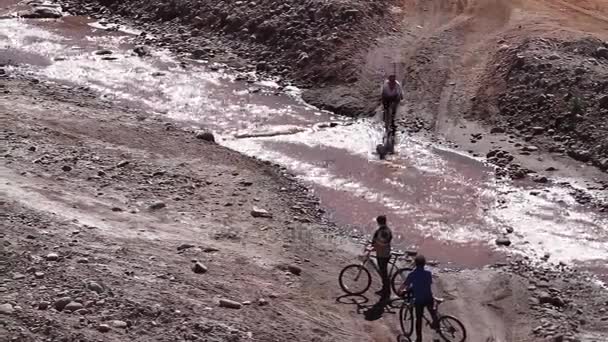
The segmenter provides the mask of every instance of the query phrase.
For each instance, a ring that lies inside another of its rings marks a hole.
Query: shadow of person
[[[385,299],[380,299],[379,301],[364,312],[364,316],[367,321],[373,321],[381,318],[387,306],[389,305],[390,301]]]

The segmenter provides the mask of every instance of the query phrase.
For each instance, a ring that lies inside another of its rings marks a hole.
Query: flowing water
[[[530,189],[539,185],[516,186],[494,179],[492,170],[480,161],[417,137],[401,134],[396,154],[390,161],[379,161],[373,152],[383,133],[378,118],[354,120],[341,118],[307,105],[300,100],[298,88],[292,87],[281,89],[272,81],[250,83],[235,80],[234,76],[217,66],[211,67],[200,61],[188,61],[186,67],[166,50],[154,50],[151,57],[140,58],[132,54],[130,43],[134,31],[107,32],[104,25],[79,17],[67,16],[60,20],[30,20],[0,19],[0,61],[10,72],[13,67],[25,70],[38,78],[95,89],[105,100],[122,101],[194,126],[212,130],[221,144],[243,153],[283,165],[313,188],[334,221],[355,230],[370,232],[374,227],[372,220],[378,214],[386,214],[401,247],[419,249],[433,259],[459,266],[480,266],[499,260],[507,253],[523,253],[535,258],[550,252],[552,261],[577,262],[606,275],[603,267],[608,259],[608,218],[578,206],[565,188],[543,185],[539,195],[530,195]],[[493,241],[509,227],[515,231],[510,237],[514,245],[507,249],[496,247]],[[113,50],[112,56],[95,54],[100,49]]]

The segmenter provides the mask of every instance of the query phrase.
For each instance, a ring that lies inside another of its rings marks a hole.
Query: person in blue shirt
[[[434,298],[431,287],[432,285],[432,274],[429,270],[425,270],[426,260],[423,255],[418,255],[415,259],[415,269],[408,274],[404,283],[399,290],[399,294],[404,295],[408,290],[412,297],[416,320],[415,326],[416,332],[416,342],[422,342],[422,327],[424,308],[428,309],[432,318],[432,329],[438,329],[438,319],[434,304]]]

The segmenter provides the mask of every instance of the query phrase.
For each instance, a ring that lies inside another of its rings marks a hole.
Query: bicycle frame
[[[377,262],[374,262],[370,259],[374,259],[375,257],[371,255],[371,250],[366,248],[364,257],[363,257],[362,261],[361,266],[366,267],[366,264],[369,262],[379,275],[380,272],[378,265],[377,267]],[[399,269],[397,265],[398,256],[391,254],[389,261],[390,268],[387,271],[387,272],[389,276],[393,274],[396,269],[398,270]],[[357,279],[358,277],[360,275],[357,275]]]

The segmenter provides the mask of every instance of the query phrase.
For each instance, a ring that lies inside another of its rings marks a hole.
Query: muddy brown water
[[[59,20],[0,20],[0,50],[7,52],[1,59],[9,73],[17,67],[38,78],[95,89],[104,97],[126,102],[192,125],[212,130],[223,145],[246,154],[275,162],[286,167],[314,189],[334,221],[359,232],[371,233],[374,228],[373,218],[379,214],[387,214],[399,248],[415,248],[444,264],[461,267],[478,267],[504,259],[505,255],[516,253],[537,257],[550,253],[553,261],[575,262],[592,269],[599,275],[608,276],[604,266],[608,258],[608,218],[576,205],[566,189],[555,186],[526,185],[518,187],[494,179],[492,171],[480,161],[414,136],[400,135],[396,156],[381,162],[373,152],[383,133],[378,118],[354,120],[340,118],[307,105],[301,101],[296,87],[281,89],[272,81],[252,83],[238,81],[220,66],[209,66],[203,61],[188,61],[185,66],[167,51],[156,49],[149,58],[140,58],[131,53],[131,31],[108,31],[101,25],[85,18],[68,16]],[[497,248],[493,241],[509,228],[513,229],[511,248]],[[115,60],[105,60],[94,52],[103,49],[110,49]],[[2,1],[3,14],[12,12],[12,2]],[[336,127],[327,127],[329,122],[337,123]],[[537,195],[529,194],[532,189],[539,191]]]

